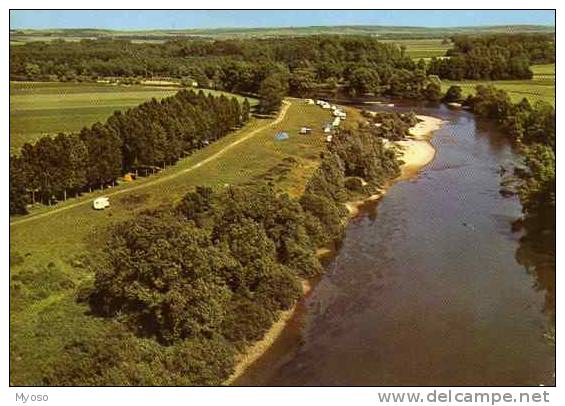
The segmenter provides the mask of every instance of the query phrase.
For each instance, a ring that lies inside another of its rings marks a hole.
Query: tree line
[[[82,40],[78,42],[53,41],[48,43],[33,42],[10,49],[10,79],[15,80],[33,80],[90,81],[105,77],[116,77],[128,82],[135,78],[162,77],[194,80],[202,87],[255,95],[281,89],[299,97],[314,97],[318,95],[330,95],[343,90],[354,96],[367,93],[382,94],[397,97],[435,99],[439,93],[439,85],[427,76],[425,64],[417,64],[405,54],[405,50],[393,44],[381,42],[372,37],[359,36],[321,35],[317,36],[257,39],[208,40],[202,39],[171,40],[163,44],[133,43],[122,40]],[[266,111],[271,108],[267,102]]]
[[[241,105],[234,96],[230,99],[224,95],[215,96],[193,91],[182,90],[173,96],[158,101],[153,99],[125,112],[116,111],[104,124],[99,123],[83,128],[78,134],[60,134],[54,137],[48,136],[43,137],[33,145],[28,143],[23,146],[19,155],[10,157],[10,214],[27,214],[27,204],[37,202],[48,204],[88,190],[113,184],[124,173],[141,170],[147,173],[174,163],[183,157],[224,136],[232,129],[243,124],[249,118],[250,106],[246,99]]]
[[[499,34],[497,35],[475,36],[456,36],[452,38],[453,47],[446,52],[447,58],[432,58],[427,69],[428,74],[436,75],[443,79],[458,80],[468,79],[473,80],[497,80],[520,79],[531,79],[533,74],[530,68],[530,64],[555,63],[555,39],[553,35],[543,34]]]
[[[475,94],[468,97],[466,102],[475,114],[495,120],[502,129],[518,147],[521,154],[524,158],[524,166],[516,168],[515,175],[520,182],[517,190],[526,218],[526,222],[530,218],[534,219],[546,233],[555,234],[555,203],[556,181],[555,175],[556,141],[556,117],[554,107],[543,101],[538,101],[533,105],[525,98],[518,103],[512,103],[507,93],[492,86],[477,86]]]
[[[290,308],[301,295],[301,279],[319,275],[323,270],[315,254],[316,248],[330,244],[343,234],[348,212],[343,204],[351,194],[369,194],[399,172],[396,152],[385,147],[382,139],[366,130],[339,132],[321,158],[321,164],[311,177],[302,196],[294,199],[274,185],[263,183],[219,188],[197,187],[174,206],[146,212],[111,229],[107,246],[101,254],[94,255],[96,267],[93,285],[78,299],[88,303],[93,314],[114,321],[104,337],[69,344],[44,381],[48,385],[219,385],[231,374],[238,354],[260,338],[277,318],[280,311]],[[364,190],[353,189],[349,180],[360,177],[365,180]]]

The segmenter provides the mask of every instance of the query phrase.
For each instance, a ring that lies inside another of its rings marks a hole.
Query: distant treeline
[[[25,214],[27,204],[37,202],[50,204],[57,199],[66,199],[67,195],[74,194],[111,184],[122,174],[138,170],[151,171],[174,163],[182,157],[224,136],[232,129],[243,124],[248,119],[250,108],[246,99],[242,105],[234,98],[209,95],[199,92],[181,90],[175,95],[159,101],[154,99],[124,112],[117,111],[103,124],[97,123],[88,128],[84,128],[77,134],[60,134],[56,137],[44,136],[34,145],[27,143],[23,146],[19,155],[10,157],[10,214]]]
[[[282,87],[289,90],[291,94],[303,97],[312,97],[318,94],[331,94],[342,88],[353,94],[372,93],[411,98],[428,98],[430,81],[426,75],[425,68],[411,60],[402,49],[393,44],[383,43],[369,36],[308,36],[292,38],[210,40],[172,40],[162,44],[135,43],[119,40],[83,40],[79,42],[54,41],[49,43],[32,43],[10,48],[10,76],[12,80],[93,80],[104,77],[132,78],[137,77],[167,77],[180,79],[189,78],[197,82],[199,86],[224,90],[232,92],[259,94],[263,81],[274,75],[282,78],[286,83]],[[436,97],[439,89],[433,86]]]
[[[545,34],[518,34],[500,35],[476,36],[456,36],[452,38],[453,47],[447,51],[448,58],[432,58],[428,68],[428,74],[433,74],[445,79],[456,80],[469,79],[496,80],[519,79],[531,79],[533,74],[530,68],[531,64],[555,63],[555,39],[553,35]]]
[[[385,147],[382,140],[366,129],[337,134],[299,199],[295,199],[267,184],[228,187],[215,191],[207,187],[198,187],[174,207],[145,213],[112,228],[106,250],[91,262],[96,263],[94,286],[83,291],[79,299],[89,302],[93,314],[113,320],[110,331],[100,339],[70,343],[43,383],[49,385],[219,385],[232,373],[237,354],[262,337],[281,311],[291,307],[301,295],[300,279],[321,274],[322,268],[315,254],[316,248],[331,243],[342,236],[348,212],[343,204],[352,193],[368,195],[400,172],[395,151]],[[365,182],[350,182],[361,177]]]

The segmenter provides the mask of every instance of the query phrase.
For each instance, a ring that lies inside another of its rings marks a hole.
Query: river
[[[509,144],[490,124],[478,121],[471,113],[439,107],[417,106],[416,113],[440,117],[448,122],[433,137],[436,158],[413,179],[395,183],[380,201],[368,206],[348,226],[341,247],[326,265],[327,270],[310,294],[300,303],[298,312],[274,346],[234,383],[238,385],[302,386],[361,385],[365,386],[430,385],[554,385],[555,347],[544,335],[551,326],[552,302],[545,297],[552,294],[533,271],[528,272],[517,260],[521,234],[512,232],[511,223],[521,216],[518,198],[500,196],[498,169],[516,158]],[[415,106],[397,107],[401,111]]]

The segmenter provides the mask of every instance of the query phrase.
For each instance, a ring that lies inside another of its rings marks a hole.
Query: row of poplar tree
[[[33,145],[28,143],[23,146],[19,155],[10,157],[10,214],[27,214],[27,204],[36,203],[51,204],[72,195],[113,184],[124,173],[141,171],[146,174],[164,167],[224,136],[232,129],[243,124],[249,118],[250,106],[246,98],[242,104],[235,97],[229,98],[224,95],[217,96],[189,90],[182,90],[173,96],[160,100],[153,99],[124,112],[116,111],[104,124],[99,123],[83,128],[78,134],[60,134],[54,137],[46,136]]]

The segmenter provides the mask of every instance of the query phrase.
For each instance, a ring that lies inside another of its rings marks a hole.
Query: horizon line
[[[439,29],[456,29],[484,27],[550,27],[555,28],[555,23],[545,24],[540,23],[536,24],[484,24],[457,26],[430,26],[412,25],[362,24],[326,25],[307,25],[285,26],[249,26],[245,27],[235,26],[224,26],[201,28],[192,27],[180,28],[159,28],[155,27],[151,28],[125,29],[95,27],[60,27],[38,28],[28,28],[24,27],[10,28],[9,31],[20,30],[40,31],[57,30],[90,30],[131,32],[140,31],[150,31],[154,30],[167,31],[186,31],[190,30],[195,31],[226,30],[224,29],[240,30],[263,29],[285,29],[308,28],[332,28],[355,27],[359,28],[364,27],[406,28]]]

